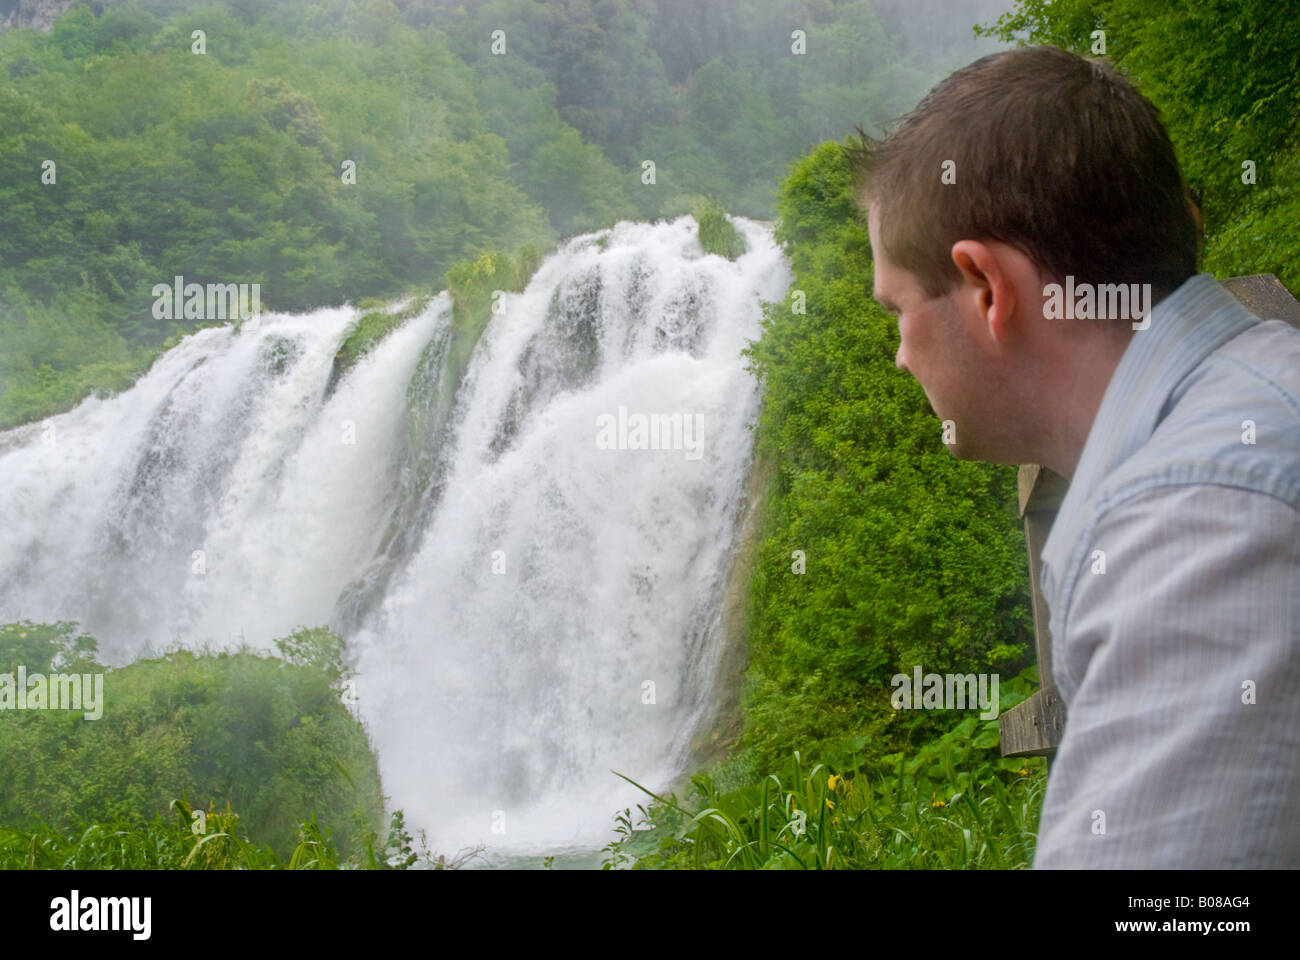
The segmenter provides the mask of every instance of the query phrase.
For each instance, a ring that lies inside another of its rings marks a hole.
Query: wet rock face
[[[492,455],[498,457],[512,446],[530,413],[564,390],[578,390],[592,383],[598,371],[601,358],[601,319],[600,314],[603,280],[599,271],[593,269],[566,280],[555,289],[549,305],[546,326],[531,339],[519,358],[517,368],[523,381],[512,395],[490,448]]]
[[[73,0],[0,0],[0,31],[18,28],[31,28],[47,32],[51,31],[55,19],[73,5]],[[92,10],[99,5],[91,3]]]

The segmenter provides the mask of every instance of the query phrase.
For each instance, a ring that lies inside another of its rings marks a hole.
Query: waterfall
[[[760,334],[760,302],[784,297],[789,269],[766,224],[736,219],[750,250],[735,262],[702,253],[693,218],[628,224],[570,240],[544,261],[523,292],[500,297],[460,379],[451,382],[452,309],[447,293],[433,298],[340,375],[334,358],[358,311],[344,307],[197,331],[167,353],[130,390],[0,434],[0,620],[75,620],[100,640],[101,658],[116,665],[171,647],[262,647],[300,625],[329,624],[347,637],[361,716],[375,744],[388,801],[442,850],[477,842],[504,854],[603,844],[610,836],[613,811],[647,799],[610,770],[660,789],[682,771],[693,729],[709,706],[721,642],[722,595],[744,494],[759,393],[739,351]]]

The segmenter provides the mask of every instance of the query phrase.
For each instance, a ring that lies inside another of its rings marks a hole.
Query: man
[[[1030,47],[987,56],[948,77],[881,143],[864,136],[848,153],[874,251],[874,297],[899,318],[898,367],[916,376],[941,422],[950,451],[961,459],[1043,464],[1071,481],[1043,553],[1042,587],[1051,615],[1053,672],[1069,713],[1044,800],[1034,867],[1300,867],[1300,819],[1292,809],[1300,790],[1300,329],[1252,315],[1208,274],[1196,274],[1200,231],[1169,140],[1155,108],[1110,65],[1050,47]]]

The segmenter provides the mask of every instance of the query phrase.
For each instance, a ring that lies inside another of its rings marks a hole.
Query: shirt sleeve
[[[1108,510],[1093,529],[1079,570],[1067,572],[1075,584],[1053,670],[1067,671],[1072,693],[1060,747],[1052,764],[1039,829],[1035,868],[1294,868],[1300,866],[1300,820],[1293,808],[1300,791],[1300,514],[1293,506],[1266,494],[1220,484],[1159,486]]]

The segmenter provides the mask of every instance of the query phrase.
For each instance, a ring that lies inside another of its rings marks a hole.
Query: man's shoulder
[[[1064,629],[1073,607],[1075,585],[1091,571],[1090,560],[1102,530],[1120,523],[1133,535],[1154,541],[1191,543],[1211,534],[1197,523],[1217,518],[1189,516],[1207,510],[1234,516],[1245,526],[1267,523],[1276,528],[1281,517],[1295,519],[1300,513],[1300,331],[1280,320],[1255,323],[1205,356],[1170,392],[1148,438],[1097,482],[1070,518],[1068,529],[1051,534],[1060,540],[1056,557],[1044,552],[1043,586],[1052,614],[1054,636]],[[1282,514],[1265,510],[1258,498],[1269,497],[1283,505]]]
[[[1262,320],[1226,342],[1210,354],[1182,383],[1171,398],[1171,406],[1183,400],[1194,401],[1191,411],[1202,409],[1207,402],[1218,401],[1220,406],[1246,401],[1278,408],[1282,420],[1291,423],[1300,422],[1300,329],[1282,320]]]
[[[1161,487],[1178,487],[1190,484],[1216,484],[1273,496],[1300,510],[1300,330],[1279,319],[1256,323],[1212,352],[1183,379],[1168,398],[1152,436],[1100,484],[1092,501],[1098,513]]]

